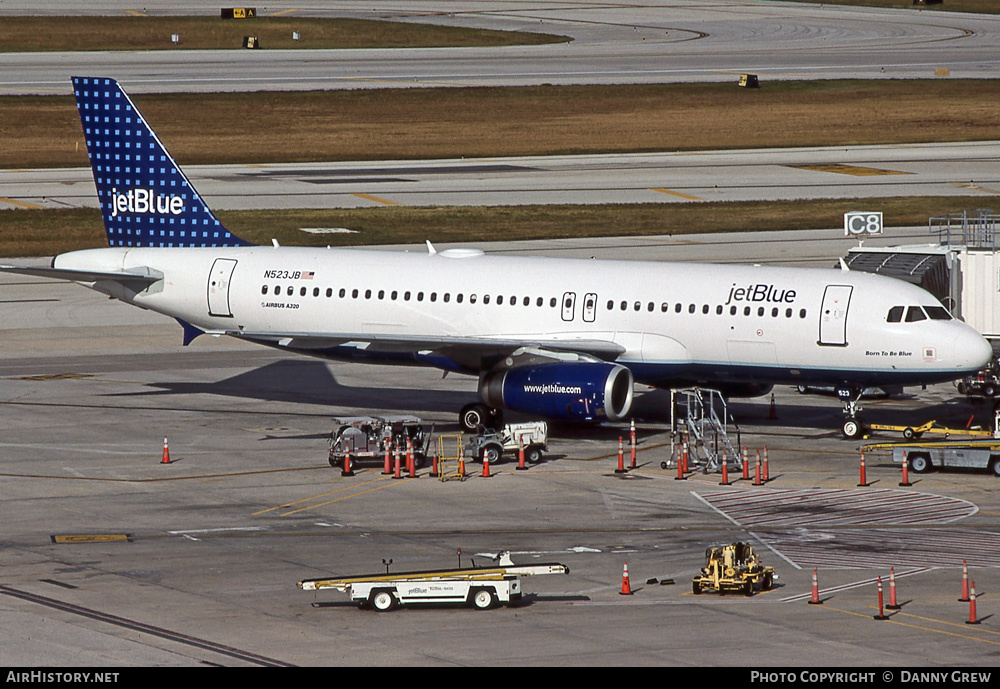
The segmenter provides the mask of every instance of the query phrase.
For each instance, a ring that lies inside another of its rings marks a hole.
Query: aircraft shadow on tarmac
[[[474,393],[466,395],[449,391],[410,388],[364,387],[341,386],[324,362],[309,360],[275,362],[219,381],[209,382],[155,382],[147,384],[151,390],[133,393],[114,393],[109,396],[172,396],[208,394],[256,400],[321,405],[335,413],[338,407],[370,409],[374,416],[384,410],[390,410],[395,413],[445,412],[451,410],[457,411],[463,404],[474,400]]]

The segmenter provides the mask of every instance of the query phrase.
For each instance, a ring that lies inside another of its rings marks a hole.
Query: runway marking
[[[656,192],[688,200],[699,201],[704,201],[705,199],[691,195],[663,188],[652,188],[649,190]]]
[[[396,485],[397,484],[390,483],[383,485],[374,487],[370,489],[341,497],[321,503],[289,512],[282,513],[280,516],[288,516],[312,509],[324,506],[369,493]],[[401,484],[414,479],[406,478],[401,481]]]
[[[881,169],[843,164],[805,164],[801,165],[790,165],[789,167],[800,169],[858,176],[902,175],[913,174],[907,172]]]
[[[263,510],[254,513],[250,516],[256,516],[281,509],[287,508],[313,500],[353,489],[358,485],[351,485],[323,493]],[[361,483],[361,486],[376,482],[383,480],[383,476],[375,479]]]
[[[38,205],[9,198],[5,197],[0,197],[0,202],[6,203],[14,206],[23,208],[28,209],[42,209],[43,207]]]
[[[795,567],[869,568],[874,567],[959,567],[964,560],[982,567],[996,567],[1000,559],[1000,531],[959,529],[943,526],[978,513],[977,506],[965,500],[892,489],[756,490],[738,489],[695,494],[698,499],[736,526],[746,529],[770,550]]]
[[[379,204],[393,206],[402,205],[400,203],[380,198],[370,194],[364,193],[354,193],[350,195],[360,198],[374,202]]]

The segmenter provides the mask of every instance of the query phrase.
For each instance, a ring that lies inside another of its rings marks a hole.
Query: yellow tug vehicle
[[[706,565],[692,581],[692,592],[697,595],[705,591],[714,590],[724,596],[727,592],[741,593],[747,596],[752,596],[756,587],[763,591],[771,589],[776,575],[772,566],[762,566],[751,545],[747,543],[737,542],[727,545],[710,547],[706,551]]]

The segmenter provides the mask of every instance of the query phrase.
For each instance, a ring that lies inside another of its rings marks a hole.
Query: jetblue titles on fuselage
[[[767,303],[784,303],[789,304],[794,303],[796,296],[796,290],[779,288],[771,284],[753,284],[746,286],[738,286],[734,283],[730,289],[728,298],[724,305],[729,305],[734,302]]]

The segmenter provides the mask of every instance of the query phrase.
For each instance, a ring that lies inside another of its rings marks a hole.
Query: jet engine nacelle
[[[481,380],[480,395],[489,407],[502,408],[552,419],[582,421],[617,421],[626,417],[630,410],[633,398],[633,378],[630,370],[621,365],[601,362],[589,363],[574,362],[545,364],[490,373]]]

